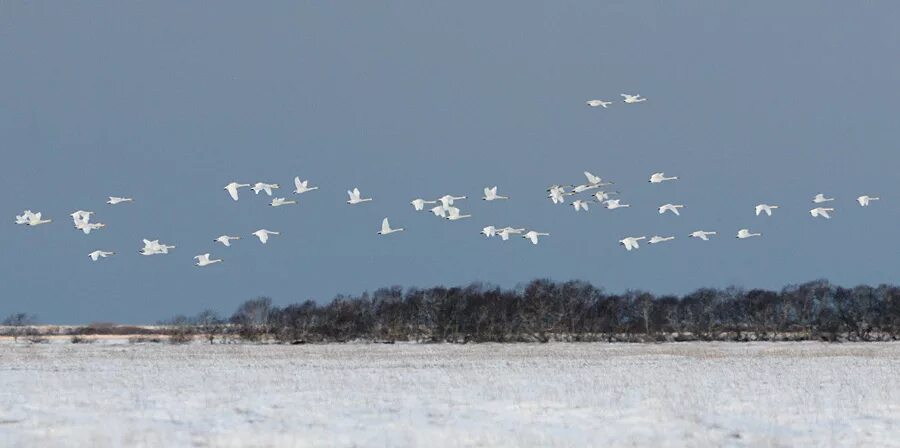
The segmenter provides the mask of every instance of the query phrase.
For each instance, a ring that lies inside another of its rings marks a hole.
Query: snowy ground
[[[656,446],[900,446],[900,344],[739,343],[479,345],[415,345],[191,346],[106,344],[0,344],[0,446],[429,446]]]

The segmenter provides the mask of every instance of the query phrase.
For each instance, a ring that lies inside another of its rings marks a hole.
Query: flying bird
[[[198,255],[193,258],[198,262],[194,265],[200,267],[205,267],[216,263],[220,263],[223,261],[220,259],[210,259],[210,253],[205,253],[207,254]]]
[[[597,99],[593,99],[595,100],[590,100],[585,103],[591,107],[599,107],[608,108],[608,106],[613,103]]]
[[[500,236],[501,240],[505,241],[509,239],[510,235],[515,234],[521,234],[526,230],[523,228],[518,228],[506,227],[497,231],[497,235]]]
[[[827,219],[830,219],[829,211],[830,212],[834,211],[834,208],[818,207],[810,210],[810,215],[815,218],[816,217],[823,217]]]
[[[414,208],[416,211],[420,211],[424,210],[425,203],[426,204],[435,204],[438,202],[436,201],[430,201],[419,198],[418,198],[410,202],[410,203]]]
[[[539,236],[548,236],[551,234],[547,233],[539,232],[533,230],[524,234],[522,237],[526,239],[530,240],[533,245],[537,245]]]
[[[240,240],[240,237],[236,236],[221,235],[213,241],[221,244],[226,247],[231,247],[231,241]]]
[[[311,191],[316,190],[320,187],[315,186],[311,187],[309,185],[309,180],[303,181],[302,182],[299,176],[294,178],[295,189],[294,194],[302,194]]]
[[[668,203],[663,205],[658,208],[658,213],[663,214],[668,211],[680,217],[679,209],[684,207],[684,205],[677,205]]]
[[[239,197],[238,190],[245,187],[250,187],[250,184],[240,184],[236,182],[231,182],[222,189],[226,190],[234,201],[238,201]]]
[[[817,204],[827,202],[834,201],[834,198],[829,198],[825,197],[823,193],[817,193],[814,198],[812,202]]]
[[[865,207],[869,206],[871,200],[872,201],[876,201],[881,199],[878,197],[873,197],[866,195],[862,195],[857,198],[857,202],[858,202],[860,206]]]
[[[709,236],[715,235],[718,233],[714,231],[707,231],[699,230],[691,233],[689,236],[690,237],[698,238],[704,241],[709,241]]]
[[[361,198],[360,190],[356,187],[352,190],[348,190],[347,192],[349,196],[348,204],[353,205],[360,204],[360,203],[372,201],[372,198]]]
[[[16,216],[16,223],[23,224],[32,227],[50,223],[53,221],[50,219],[43,219],[41,212],[34,213],[27,209],[22,216]]]
[[[434,215],[442,218],[446,218],[447,214],[447,210],[442,206],[439,205],[430,209],[430,210]]]
[[[664,172],[656,172],[651,175],[648,182],[656,184],[661,183],[665,181],[677,180],[678,176],[666,177]]]
[[[123,197],[119,197],[111,196],[107,199],[109,199],[106,203],[110,205],[117,205],[123,203],[133,202],[133,198]]]
[[[269,231],[265,229],[261,229],[251,233],[259,239],[262,244],[266,244],[269,239],[270,235],[280,235],[280,232]]]
[[[497,233],[497,229],[493,226],[485,226],[480,233],[484,235],[489,238],[494,237]]]
[[[639,249],[639,241],[647,238],[644,236],[639,237],[627,237],[619,241],[620,245],[621,243],[628,252],[634,249]]]
[[[751,233],[748,229],[744,228],[746,229],[740,229],[735,237],[739,239],[744,239],[756,236],[761,236],[761,233]]]
[[[459,196],[445,195],[437,199],[437,200],[441,202],[442,206],[445,210],[449,210],[449,208],[453,205],[455,200],[462,200],[468,198],[465,196]]]
[[[674,240],[676,238],[673,236],[666,237],[662,237],[660,236],[656,235],[652,237],[648,241],[649,244],[655,244],[668,241]]]
[[[292,200],[287,200],[284,198],[275,198],[271,201],[270,206],[274,207],[278,207],[288,205],[292,205],[297,203],[296,201]]]
[[[610,200],[607,200],[605,204],[607,209],[612,210],[619,208],[625,208],[630,207],[630,204],[621,204],[621,200],[619,199],[614,199]]]
[[[401,232],[405,229],[403,228],[392,229],[390,226],[389,221],[387,217],[385,217],[382,222],[381,226],[381,230],[377,233],[380,235],[386,235],[397,232]]]
[[[444,218],[451,221],[454,221],[471,217],[471,215],[464,215],[460,214],[460,209],[455,207],[450,207],[447,211],[447,216]]]
[[[107,257],[115,255],[115,252],[107,251],[97,250],[87,255],[91,258],[91,260],[95,262],[99,260],[101,258],[107,258]]]
[[[101,223],[77,222],[74,227],[79,230],[81,230],[84,234],[88,235],[94,230],[98,230],[107,226]]]
[[[484,195],[485,195],[482,199],[486,201],[503,200],[509,198],[506,196],[501,196],[497,194],[498,186],[494,186],[490,188],[486,187],[484,189]]]
[[[632,104],[641,102],[646,101],[646,98],[642,98],[640,94],[630,95],[631,94],[626,94],[622,93],[624,94],[619,94],[625,99],[623,100],[625,103]]]
[[[768,216],[772,216],[773,210],[779,208],[779,206],[775,205],[763,204],[759,204],[755,206],[755,213],[757,217],[764,212]]]
[[[144,246],[139,253],[144,256],[161,255],[168,254],[169,249],[175,249],[175,246],[171,246],[159,243],[159,240],[155,240],[151,241],[146,239],[143,239]]]
[[[572,204],[576,212],[580,210],[589,211],[589,205],[588,205],[590,201],[579,200],[575,200]]]
[[[261,182],[257,182],[251,189],[254,193],[258,195],[259,193],[264,191],[270,198],[273,194],[273,190],[280,188],[279,184],[272,184]]]
[[[599,192],[595,192],[593,196],[595,197],[597,202],[601,203],[604,202],[610,198],[610,195],[617,194],[619,193],[615,191],[605,192],[607,191],[597,191]]]

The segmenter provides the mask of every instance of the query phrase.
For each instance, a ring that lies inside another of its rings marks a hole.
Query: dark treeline
[[[667,295],[658,296],[637,290],[614,295],[583,281],[554,282],[543,278],[510,290],[475,282],[464,287],[384,288],[357,296],[338,296],[325,305],[310,301],[278,307],[268,297],[246,301],[227,319],[210,310],[193,317],[178,316],[153,333],[164,332],[172,342],[185,342],[200,337],[213,344],[218,341],[339,342],[355,340],[437,342],[519,342],[580,341],[785,340],[894,340],[900,336],[900,287],[888,285],[843,288],[822,280],[788,286],[780,291],[704,288],[683,296]],[[97,324],[72,330],[75,335],[114,334],[125,327]],[[6,325],[20,325],[33,318],[19,313],[7,319]],[[148,327],[130,327],[146,332]]]
[[[277,308],[267,297],[244,302],[230,318],[230,328],[244,339],[255,340],[269,338],[285,342],[297,341],[312,342],[355,340],[441,342],[544,342],[552,340],[579,341],[754,340],[875,340],[896,339],[900,332],[900,287],[890,286],[842,288],[823,280],[789,286],[781,290],[701,289],[684,296],[658,295],[638,291],[612,295],[584,281],[555,282],[541,279],[515,289],[507,289],[476,283],[463,287],[403,288],[385,288],[358,296],[337,296],[329,304],[319,305],[311,301]]]

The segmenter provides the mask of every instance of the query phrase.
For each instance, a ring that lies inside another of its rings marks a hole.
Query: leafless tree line
[[[352,340],[438,342],[546,342],[551,340],[582,341],[763,340],[894,340],[900,336],[900,288],[893,285],[840,287],[823,280],[788,286],[779,291],[730,287],[725,289],[704,288],[683,296],[667,295],[657,296],[640,290],[611,295],[585,281],[556,282],[540,279],[510,290],[476,282],[464,287],[402,288],[397,286],[355,296],[338,296],[325,305],[310,301],[278,307],[268,297],[246,301],[226,320],[210,309],[192,317],[176,316],[160,328],[171,342],[187,342],[199,337],[209,343],[243,341],[259,342],[273,340],[286,343],[343,342]],[[15,314],[5,321],[6,328],[23,329],[35,319],[30,315]],[[118,331],[98,324],[78,329],[78,335]],[[25,334],[12,330],[14,338]]]

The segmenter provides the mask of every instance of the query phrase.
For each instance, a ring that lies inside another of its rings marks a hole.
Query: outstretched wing
[[[390,231],[391,230],[390,228],[389,221],[387,217],[385,217],[382,222],[381,229],[382,233],[386,233]]]

